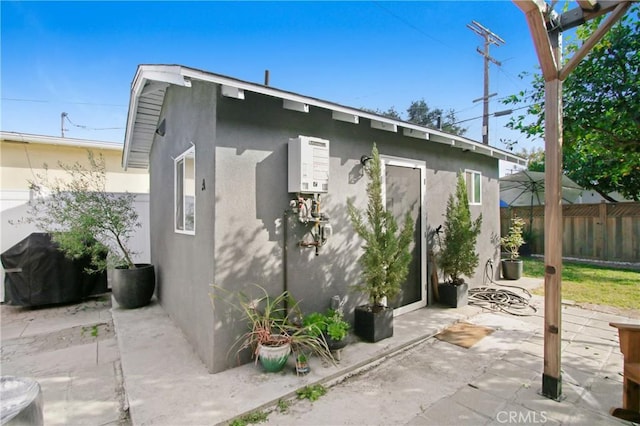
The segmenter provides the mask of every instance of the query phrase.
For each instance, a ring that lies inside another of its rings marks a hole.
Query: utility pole
[[[503,39],[486,28],[476,21],[472,21],[472,23],[467,25],[468,28],[484,39],[484,51],[477,47],[477,51],[484,59],[484,97],[477,100],[483,99],[483,115],[482,138],[482,142],[485,144],[489,144],[489,98],[497,94],[489,95],[489,65],[491,61],[500,67],[502,63],[490,56],[489,49],[491,44],[498,46],[506,43]]]
[[[66,129],[64,127],[64,122],[65,116],[66,118],[68,114],[66,112],[62,112],[61,115],[61,137],[64,138],[65,136],[65,134],[64,133]]]

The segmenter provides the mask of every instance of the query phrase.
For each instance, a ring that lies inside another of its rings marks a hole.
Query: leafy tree
[[[476,241],[481,229],[482,219],[481,213],[476,220],[472,221],[469,207],[468,198],[464,175],[460,172],[458,175],[455,195],[450,193],[447,203],[444,227],[444,237],[442,243],[442,248],[439,254],[439,262],[446,280],[453,285],[460,285],[465,282],[461,275],[471,276],[479,261],[479,256],[475,249]]]
[[[446,112],[439,108],[431,109],[424,99],[417,101],[413,101],[407,110],[407,115],[406,120],[392,105],[388,110],[384,111],[377,109],[375,110],[363,108],[363,110],[394,119],[407,121],[416,124],[436,129],[441,129],[446,132],[453,134],[462,136],[466,133],[467,129],[455,124],[457,121],[454,110],[450,109]]]
[[[517,154],[517,155],[528,160],[527,169],[530,171],[544,172],[544,162],[545,154],[543,149],[539,148],[534,148],[529,151],[525,148]]]
[[[67,257],[73,259],[90,255],[95,272],[106,269],[105,251],[109,250],[110,260],[114,266],[125,265],[130,268],[135,268],[132,251],[128,248],[129,240],[136,228],[141,226],[134,206],[135,194],[115,194],[106,192],[106,165],[103,155],[95,157],[90,150],[88,154],[89,168],[77,162],[72,164],[59,163],[59,167],[66,173],[66,178],[56,178],[49,176],[46,163],[45,173],[28,182],[34,195],[28,205],[27,216],[17,223],[31,223],[44,232],[50,233],[54,242],[58,243],[60,249]]]
[[[363,108],[363,110],[390,118],[398,120],[402,120],[401,114],[396,110],[394,106],[389,107],[386,111],[383,111],[379,109],[374,110],[372,109]]]
[[[424,99],[417,101],[413,101],[407,110],[408,117],[407,121],[417,124],[438,129],[441,127],[443,131],[458,135],[462,135],[466,133],[466,129],[456,125],[456,121],[455,112],[451,109],[446,112],[439,108],[431,109],[427,104]]]
[[[617,191],[631,199],[640,200],[640,4],[634,4],[626,15],[611,29],[572,73],[563,84],[563,158],[565,171],[568,176],[582,186],[594,190],[606,198],[609,192]],[[533,91],[520,93],[505,99],[506,104],[531,104],[526,110],[527,114],[535,118],[533,122],[527,122],[525,114],[515,117],[506,126],[520,131],[528,137],[541,137],[544,132],[544,82],[540,74],[533,77]],[[570,57],[596,28],[603,17],[585,24],[576,30],[577,40],[565,46]]]
[[[409,248],[413,238],[414,227],[412,218],[409,212],[405,215],[403,226],[400,230],[393,214],[384,207],[382,195],[382,183],[381,162],[378,150],[374,143],[372,154],[372,159],[367,166],[366,171],[369,181],[366,189],[368,200],[367,210],[363,213],[355,207],[352,200],[348,199],[348,214],[356,232],[365,241],[364,252],[359,260],[363,270],[363,283],[355,286],[356,289],[368,294],[370,303],[375,307],[381,307],[384,298],[391,299],[399,293],[402,284],[406,279],[412,257]]]

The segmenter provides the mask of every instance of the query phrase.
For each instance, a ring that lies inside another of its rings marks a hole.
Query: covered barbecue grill
[[[89,296],[103,293],[107,291],[106,272],[89,274],[85,269],[90,265],[90,259],[69,260],[58,249],[48,233],[33,233],[1,254],[0,258],[5,271],[5,301],[10,304],[24,306],[35,306],[79,301]]]

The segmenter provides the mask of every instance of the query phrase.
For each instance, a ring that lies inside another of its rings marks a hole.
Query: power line
[[[115,127],[95,128],[84,125],[79,125],[74,123],[70,120],[68,115],[67,113],[63,113],[67,121],[72,125],[79,128],[82,128],[86,130],[121,130],[125,128],[119,127]]]
[[[448,48],[452,48],[442,41],[425,32],[420,28],[410,22],[401,16],[397,14],[391,10],[385,7],[377,1],[373,1],[374,4],[403,23],[421,34],[439,43]]]
[[[43,103],[47,103],[50,101],[40,100],[26,99],[12,98],[8,98],[2,97],[4,98],[0,98],[4,101],[15,101],[24,102]]]
[[[520,107],[512,109],[502,110],[504,111],[498,111],[492,114],[489,114],[489,116],[498,117],[511,114],[512,113],[519,110],[523,109],[528,108],[534,105],[535,104],[529,104],[531,105],[527,105]],[[484,113],[483,115],[466,119],[458,121],[451,124],[457,124],[482,118],[486,117],[485,116]]]
[[[77,124],[71,121],[67,112],[61,112],[61,135],[64,139],[65,135],[64,132],[69,129],[64,129],[64,120],[66,119],[68,123],[77,128],[81,128],[81,129],[94,131],[111,130],[121,130],[125,128],[119,127],[111,127],[97,128],[91,127],[84,125]]]
[[[80,105],[100,106],[115,107],[128,107],[128,105],[116,104],[95,103],[89,102],[59,101],[55,101],[36,99],[12,98],[2,97],[1,100],[6,101],[24,102],[39,103],[58,103]]]

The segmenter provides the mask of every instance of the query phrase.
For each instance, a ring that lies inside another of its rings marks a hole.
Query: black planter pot
[[[393,309],[389,307],[382,307],[374,309],[369,305],[363,305],[355,308],[355,314],[354,331],[356,335],[369,342],[376,342],[389,337],[393,336]]]
[[[112,291],[113,295],[120,307],[130,309],[146,306],[150,301],[153,295],[155,288],[155,273],[154,266],[149,264],[136,264],[136,268],[132,269],[124,268],[117,268],[110,270]]]
[[[336,351],[342,349],[347,346],[348,342],[347,337],[341,340],[337,340],[333,339],[327,335],[324,335],[325,340],[330,351]]]
[[[517,280],[521,278],[523,271],[523,261],[519,260],[503,259],[501,261],[501,265],[502,275],[504,279],[509,280]]]
[[[454,285],[446,283],[438,284],[439,298],[440,303],[450,307],[455,308],[465,306],[468,304],[468,285],[466,282],[460,285]]]

